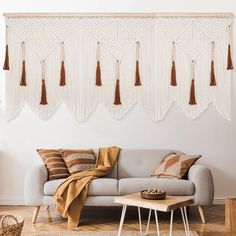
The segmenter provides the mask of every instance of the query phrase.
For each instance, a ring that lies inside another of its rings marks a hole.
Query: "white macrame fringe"
[[[115,119],[121,119],[137,103],[141,104],[150,117],[156,121],[163,119],[174,102],[182,109],[185,115],[191,119],[195,119],[212,104],[221,115],[227,120],[231,120],[231,71],[226,70],[228,38],[228,27],[232,22],[232,18],[228,17],[217,18],[201,18],[193,17],[189,18],[173,17],[165,18],[99,17],[95,18],[71,17],[47,17],[13,18],[9,17],[5,19],[8,27],[8,40],[11,70],[6,72],[6,109],[7,121],[17,116],[26,104],[43,120],[50,118],[56,111],[62,103],[66,103],[69,109],[78,121],[86,120],[95,108],[98,103],[102,103]],[[45,78],[47,90],[47,99],[48,105],[40,106],[41,86],[41,60],[45,60]],[[195,89],[197,105],[192,106],[188,105],[191,82],[191,63],[193,59],[195,63]],[[122,105],[113,105],[115,93],[116,71],[116,60],[120,61],[120,90]],[[209,87],[210,73],[210,63],[212,56],[211,42],[214,41],[214,58],[217,86]],[[66,79],[66,86],[59,86],[61,59],[61,42],[64,42],[63,57],[65,57]],[[22,40],[26,45],[24,55],[26,62],[27,86],[19,86],[22,67]],[[100,41],[99,54],[102,78],[102,86],[96,86],[95,81],[97,54],[97,41]],[[170,86],[171,61],[173,56],[172,47],[173,41],[175,45],[174,55],[176,66],[177,86]],[[141,86],[134,86],[135,76],[135,68],[137,56],[136,45],[139,41],[139,59]]]

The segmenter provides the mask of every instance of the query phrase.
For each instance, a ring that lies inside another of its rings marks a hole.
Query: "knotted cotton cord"
[[[22,44],[22,73],[21,77],[20,86],[25,86],[27,85],[26,78],[26,69],[25,54],[25,41],[23,41]]]

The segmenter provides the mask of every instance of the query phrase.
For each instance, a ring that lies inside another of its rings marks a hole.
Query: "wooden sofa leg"
[[[202,206],[198,206],[198,210],[203,224],[205,224],[206,223],[205,219],[204,210],[203,212],[203,207]]]
[[[36,206],[33,213],[32,223],[34,224],[36,221],[40,208],[40,206]]]

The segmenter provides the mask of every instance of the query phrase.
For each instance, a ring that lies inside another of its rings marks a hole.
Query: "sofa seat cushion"
[[[117,195],[118,180],[117,179],[107,178],[100,178],[92,180],[89,186],[88,195],[91,196],[105,196],[103,195],[109,196],[113,196]],[[52,196],[56,190],[57,188],[65,179],[59,179],[57,180],[47,181],[44,185],[44,195],[48,196]]]
[[[157,188],[166,191],[168,195],[193,195],[195,191],[194,185],[191,181],[180,179],[182,180],[173,179],[161,178],[152,177],[148,178],[128,178],[120,179],[119,182],[118,195],[123,195],[132,193],[151,188],[155,189]]]

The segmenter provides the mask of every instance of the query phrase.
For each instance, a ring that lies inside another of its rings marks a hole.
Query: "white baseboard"
[[[7,199],[9,200],[1,199],[0,200],[0,205],[25,205],[25,204],[24,200],[20,199],[9,199],[11,200]]]
[[[225,199],[227,198],[216,198],[213,200],[213,204],[216,205],[221,205],[225,203]]]
[[[24,200],[20,199],[9,199],[11,200],[7,199],[9,200],[0,199],[0,205],[25,205],[25,204]],[[216,198],[213,200],[213,204],[215,205],[219,205],[224,204],[225,200],[225,198]]]

